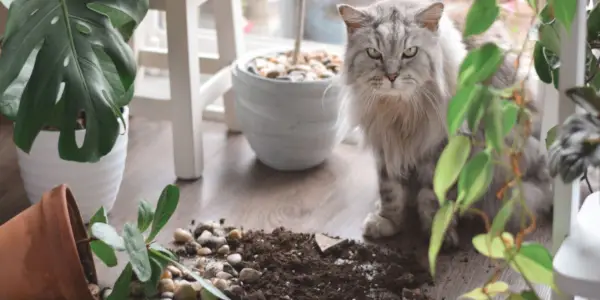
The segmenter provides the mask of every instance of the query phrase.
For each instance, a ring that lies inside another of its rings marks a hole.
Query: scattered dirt
[[[432,281],[427,270],[410,254],[402,254],[380,246],[364,244],[350,240],[332,247],[324,254],[320,252],[312,234],[290,232],[282,228],[277,228],[271,233],[260,231],[251,231],[245,232],[242,240],[228,241],[234,251],[241,253],[244,258],[243,266],[261,271],[262,275],[259,281],[249,284],[244,284],[243,287],[249,295],[238,299],[248,300],[263,299],[326,300],[346,300],[357,299],[390,300],[394,299],[405,300],[431,299],[423,294],[419,287]]]

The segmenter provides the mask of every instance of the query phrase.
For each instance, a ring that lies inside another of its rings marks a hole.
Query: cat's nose
[[[386,77],[391,81],[389,82],[394,82],[395,80],[398,76],[398,74],[396,73],[392,73],[390,74],[386,74]]]

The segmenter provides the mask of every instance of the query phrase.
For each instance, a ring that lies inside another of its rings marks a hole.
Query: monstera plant
[[[147,13],[150,0],[0,0],[4,6],[9,7],[6,23],[4,35],[0,43],[0,112],[14,122],[13,140],[17,147],[18,160],[28,196],[31,201],[37,201],[45,190],[49,190],[59,184],[67,183],[78,198],[88,203],[78,203],[85,222],[89,220],[100,204],[110,211],[116,198],[123,174],[127,148],[128,111],[127,106],[133,97],[136,72],[135,56],[128,42],[135,30]]]

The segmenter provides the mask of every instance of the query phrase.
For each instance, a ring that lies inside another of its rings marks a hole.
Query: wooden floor
[[[360,226],[367,213],[373,209],[377,195],[375,174],[372,159],[368,153],[354,146],[340,145],[325,165],[310,171],[295,173],[282,173],[273,171],[256,161],[253,153],[243,136],[227,134],[223,125],[206,122],[206,133],[204,141],[206,167],[203,179],[192,182],[176,182],[181,187],[182,195],[179,209],[160,239],[166,242],[173,228],[185,226],[193,219],[202,220],[225,218],[231,223],[249,228],[271,229],[277,226],[284,226],[297,231],[324,232],[351,238],[360,238]],[[127,166],[117,203],[109,218],[119,229],[126,220],[135,221],[137,200],[144,198],[155,203],[161,189],[166,185],[175,181],[171,143],[170,124],[166,122],[152,122],[139,118],[132,119]],[[489,261],[469,249],[441,257],[436,286],[427,289],[434,299],[456,299],[461,294],[483,283],[491,274]],[[14,147],[11,141],[11,124],[0,125],[0,224],[28,206],[19,173]],[[102,283],[109,283],[115,279],[120,270],[98,267]],[[514,274],[505,271],[501,279],[514,284],[517,290],[523,286]],[[404,237],[401,243],[419,249],[425,248],[412,237]],[[543,227],[536,235],[536,239],[546,243],[549,238],[549,229]],[[542,299],[550,298],[545,288],[541,293]],[[423,249],[421,260],[426,261],[427,252]],[[407,225],[408,232],[416,228]],[[469,245],[468,237],[464,242]]]

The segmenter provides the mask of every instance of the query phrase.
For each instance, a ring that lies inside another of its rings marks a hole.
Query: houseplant
[[[463,61],[458,77],[464,83],[451,101],[447,114],[449,133],[449,145],[445,148],[436,168],[434,189],[447,188],[457,184],[459,198],[456,202],[440,198],[440,208],[435,217],[430,241],[429,256],[432,274],[435,270],[435,264],[446,229],[455,213],[473,212],[481,216],[486,226],[486,233],[473,237],[473,244],[478,252],[495,260],[497,267],[492,276],[477,288],[464,295],[468,299],[489,299],[501,295],[505,299],[540,299],[533,287],[534,283],[546,285],[556,290],[553,272],[553,257],[547,248],[538,243],[523,240],[536,229],[536,220],[526,207],[521,181],[522,175],[518,162],[523,150],[520,142],[531,135],[531,124],[529,112],[525,107],[524,82],[519,82],[506,90],[495,90],[488,85],[487,78],[496,71],[505,54],[494,44],[487,44],[471,50]],[[560,174],[567,182],[582,175],[588,166],[598,165],[594,144],[598,139],[597,115],[574,116],[566,122],[564,129],[554,129],[548,135],[548,144],[552,144],[549,153],[552,174]],[[539,22],[539,37],[534,50],[534,63],[536,72],[542,81],[557,85],[560,49],[559,26],[569,29],[574,18],[578,2],[570,0],[553,0],[542,6],[535,0],[528,0],[529,5],[535,12]],[[473,1],[466,20],[465,37],[485,32],[494,23],[501,10],[496,0]],[[483,213],[471,207],[489,187],[492,174],[495,168],[506,168],[511,174],[505,185],[497,194],[499,200],[503,201],[502,208],[493,220]],[[575,101],[585,107],[600,107],[600,102],[596,95],[598,88],[594,86],[599,68],[596,58],[589,54],[586,66],[587,86],[573,88],[567,91]],[[466,121],[471,129],[485,113],[485,140],[464,138],[455,134],[456,128]],[[528,287],[523,291],[512,291],[507,283],[498,281],[499,274],[508,267],[521,274]],[[590,49],[599,48],[598,38],[600,33],[598,24],[600,8],[596,5],[588,15],[588,44]],[[523,206],[523,227],[514,235],[505,231],[504,227],[511,214],[516,213],[515,206]],[[470,143],[478,143],[486,148],[469,159],[458,152],[470,148]],[[509,148],[501,142],[511,129],[515,130],[515,143]],[[481,102],[478,93],[465,93],[460,90],[472,89],[489,92],[492,96]],[[520,67],[524,46],[515,64]],[[559,137],[556,142],[552,141],[557,132]]]
[[[337,54],[320,49],[312,49],[306,52],[301,52],[301,45],[304,15],[304,0],[298,0],[299,19],[294,50],[288,48],[270,49],[251,53],[240,58],[232,65],[232,75],[233,85],[236,95],[235,110],[245,136],[260,161],[275,169],[282,170],[303,170],[319,165],[332,153],[333,147],[343,139],[343,120],[340,116],[340,101],[335,92],[327,91],[342,62]]]
[[[43,192],[61,183],[67,183],[80,201],[79,206],[85,222],[89,219],[99,205],[111,210],[117,195],[124,170],[128,139],[127,106],[133,95],[133,83],[136,73],[136,64],[132,51],[127,43],[137,25],[141,22],[148,10],[148,0],[52,1],[41,0],[21,1],[2,0],[3,4],[9,8],[6,30],[1,44],[0,67],[0,112],[14,123],[14,141],[18,149],[18,159],[27,194],[31,202],[37,201]]]

